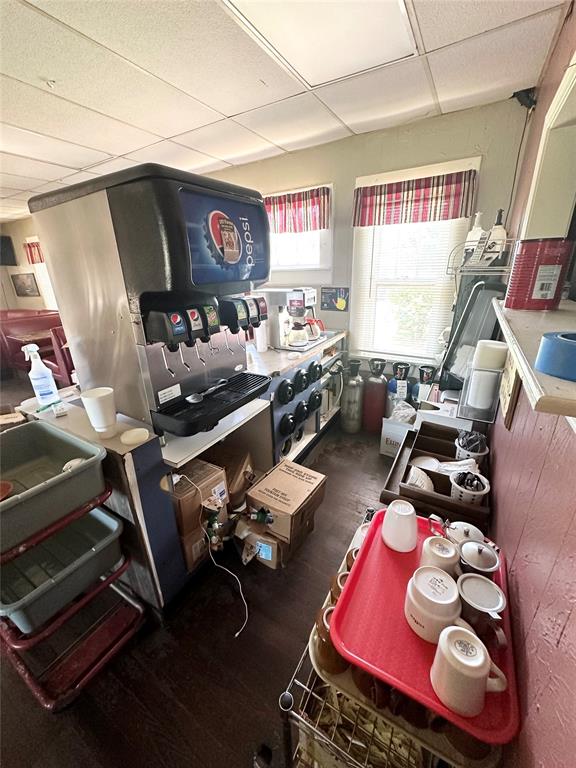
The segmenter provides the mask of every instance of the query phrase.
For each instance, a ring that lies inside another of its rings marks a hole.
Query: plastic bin
[[[0,616],[6,616],[25,634],[32,632],[43,625],[120,561],[122,556],[119,540],[123,527],[122,522],[100,508],[96,508],[32,549],[0,568]]]
[[[3,480],[14,484],[14,494],[0,503],[0,526],[1,552],[5,552],[54,522],[102,493],[106,489],[101,464],[107,453],[104,448],[71,435],[48,423],[36,421],[0,433],[0,473]],[[62,471],[65,464],[75,458],[85,459],[78,466],[66,472]]]

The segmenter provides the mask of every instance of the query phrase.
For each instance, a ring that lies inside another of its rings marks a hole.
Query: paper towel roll
[[[503,342],[490,340],[478,340],[472,363],[473,368],[485,369],[502,370],[505,366],[508,348],[507,344]]]
[[[467,399],[467,404],[474,408],[482,410],[487,410],[491,409],[498,394],[499,372],[482,370],[471,370],[471,379]]]
[[[558,332],[544,334],[541,341],[535,364],[536,369],[549,375],[576,382],[576,332]]]

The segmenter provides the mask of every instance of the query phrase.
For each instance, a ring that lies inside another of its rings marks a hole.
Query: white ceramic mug
[[[94,429],[104,438],[109,438],[114,436],[117,432],[116,419],[116,411],[114,395],[114,390],[110,387],[99,387],[87,390],[81,393],[81,399],[91,424]]]
[[[449,626],[441,632],[430,674],[431,684],[440,701],[451,710],[465,717],[474,717],[481,713],[484,707],[486,692],[500,692],[507,689],[507,677],[492,661],[484,644],[474,633],[458,626]]]
[[[390,502],[385,513],[381,531],[382,538],[385,544],[392,549],[399,552],[410,552],[416,548],[418,538],[416,513],[414,507],[408,502],[401,499],[397,499]]]
[[[431,536],[424,540],[420,558],[420,567],[427,566],[433,566],[439,568],[452,576],[458,575],[459,551],[455,544],[442,536]]]
[[[417,569],[408,583],[406,593],[404,609],[405,617],[412,630],[424,640],[431,643],[437,643],[442,630],[448,626],[456,624],[473,631],[471,626],[460,618],[461,605],[456,582],[449,574],[439,568],[432,566],[425,566]]]

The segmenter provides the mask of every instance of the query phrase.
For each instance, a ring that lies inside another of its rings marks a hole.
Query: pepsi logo
[[[180,315],[176,313],[172,313],[170,316],[171,323],[174,325],[181,323],[181,317]]]

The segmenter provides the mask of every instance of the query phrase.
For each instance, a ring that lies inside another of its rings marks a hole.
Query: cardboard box
[[[175,510],[180,536],[186,537],[192,534],[200,526],[201,512],[202,506],[209,510],[217,511],[220,505],[225,508],[229,500],[225,473],[222,468],[198,459],[194,459],[178,470],[178,474],[186,475],[175,486],[171,495]],[[160,485],[164,491],[169,492],[167,479],[163,478]]]
[[[244,502],[247,490],[255,481],[253,460],[249,450],[223,442],[212,447],[202,454],[203,458],[225,470],[229,497],[231,506],[236,507]]]
[[[199,525],[196,530],[181,539],[182,546],[188,571],[192,571],[208,558],[208,546],[205,534],[203,529]]]
[[[282,540],[270,533],[268,526],[244,519],[240,520],[237,526],[235,536],[244,565],[254,559],[271,569],[277,569],[285,566],[307,537],[314,529],[315,522],[314,518],[315,514],[315,509],[309,509],[300,517],[299,524],[291,541],[287,542]]]
[[[385,417],[383,420],[380,447],[380,454],[395,457],[398,452],[403,441],[408,431],[413,429],[413,425],[408,423],[396,421]]]
[[[268,510],[273,518],[273,522],[267,526],[268,530],[277,537],[287,542],[297,538],[307,521],[310,511],[314,512],[323,500],[325,489],[325,476],[306,467],[285,460],[273,468],[248,491],[247,496],[248,512],[256,512],[262,509]]]

